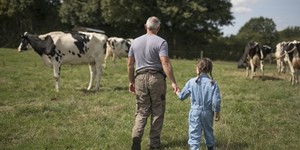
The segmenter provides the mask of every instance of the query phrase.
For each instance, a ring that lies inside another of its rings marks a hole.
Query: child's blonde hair
[[[198,71],[198,76],[202,73],[204,73],[209,74],[212,80],[213,80],[212,71],[213,65],[211,59],[207,58],[201,58],[203,59],[199,59],[196,65],[197,68],[199,72]]]

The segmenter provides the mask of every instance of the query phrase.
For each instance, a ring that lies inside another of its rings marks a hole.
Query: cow
[[[50,32],[46,34],[38,36],[39,35],[33,35],[27,32],[23,33],[25,34],[21,36],[21,42],[18,51],[22,51],[27,50],[27,46],[29,43],[34,50],[42,59],[47,66],[52,66],[55,82],[55,88],[57,92],[59,92],[60,86],[61,64],[88,64],[90,71],[90,79],[89,84],[87,90],[92,90],[97,91],[99,89],[102,70],[102,61],[104,57],[106,43],[107,41],[107,36],[102,34],[97,33],[81,32],[64,32],[56,31],[54,32]],[[92,89],[93,83],[95,79],[95,83],[96,81],[94,88]]]
[[[288,57],[285,57],[284,48],[285,45],[289,43],[284,41],[279,43],[276,46],[275,56],[277,67],[277,72],[280,73],[284,73],[286,72],[287,60]]]
[[[289,67],[291,76],[290,81],[292,85],[299,83],[300,65],[300,42],[298,41],[292,41],[294,42],[290,42],[284,46],[284,52],[287,63]]]
[[[270,47],[266,45],[261,46],[256,42],[250,42],[246,44],[242,58],[240,59],[238,64],[238,68],[246,68],[246,76],[249,76],[249,71],[251,68],[251,78],[253,79],[256,74],[256,69],[259,65],[262,73],[264,76],[264,60],[266,57],[266,56],[270,54],[272,50],[271,47]]]
[[[263,61],[268,60],[271,65],[272,61],[272,48],[270,46],[266,45],[262,45],[261,47],[261,51],[262,55],[261,58]]]
[[[106,53],[104,61],[104,68],[108,67],[107,66],[107,61],[109,57],[112,57],[113,62],[115,65],[116,57],[117,57],[121,59],[123,57],[127,57],[128,55],[129,49],[133,40],[134,39],[126,39],[118,37],[110,37],[109,39],[108,37],[107,44]]]

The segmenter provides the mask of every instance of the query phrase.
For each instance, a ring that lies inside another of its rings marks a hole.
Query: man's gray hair
[[[154,16],[150,17],[147,19],[146,25],[147,29],[151,30],[155,30],[159,28],[160,26],[160,22],[159,18],[158,18]]]

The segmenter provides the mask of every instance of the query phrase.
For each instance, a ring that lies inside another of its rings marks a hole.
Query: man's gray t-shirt
[[[128,56],[131,56],[135,58],[135,68],[136,72],[138,72],[142,70],[149,70],[147,69],[154,70],[163,71],[162,65],[160,60],[160,56],[168,56],[168,45],[166,41],[162,38],[154,34],[148,35],[150,34],[145,34],[135,39],[132,44],[129,51]]]

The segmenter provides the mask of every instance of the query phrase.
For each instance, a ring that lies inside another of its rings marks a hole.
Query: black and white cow
[[[116,57],[121,58],[125,57],[127,58],[129,50],[130,47],[133,40],[134,39],[126,39],[118,37],[110,37],[107,42],[106,53],[104,61],[104,68],[108,67],[107,66],[107,61],[109,57],[112,57],[113,62],[115,65]]]
[[[77,32],[67,33],[57,31],[59,32],[52,32],[39,36],[30,34],[26,32],[21,37],[21,43],[19,47],[18,46],[18,51],[26,50],[28,43],[34,50],[42,59],[46,65],[53,67],[56,91],[58,92],[60,87],[60,74],[62,64],[88,64],[90,69],[90,81],[87,90],[98,90],[99,89],[102,70],[102,61],[104,57],[105,49],[107,38],[105,35],[96,33],[82,32]],[[92,86],[95,79],[95,87],[92,89]]]
[[[292,85],[296,84],[294,83],[299,83],[300,65],[300,42],[298,41],[292,41],[294,42],[290,42],[284,45],[284,52],[286,60],[290,70],[291,76],[290,80]]]
[[[287,68],[288,56],[285,56],[284,49],[284,47],[289,43],[284,41],[279,43],[276,46],[275,57],[277,65],[277,72],[280,73],[285,73]]]
[[[267,45],[262,45],[261,47],[261,51],[262,55],[261,59],[265,61],[266,60],[268,60],[271,65],[272,61],[272,51],[273,51],[271,47]]]
[[[238,68],[246,68],[246,76],[249,76],[249,71],[251,68],[251,78],[253,78],[256,74],[256,70],[260,65],[260,71],[261,69],[263,76],[264,74],[264,60],[266,57],[266,56],[270,54],[272,50],[271,47],[270,47],[266,45],[261,46],[256,42],[250,42],[246,44],[242,58],[240,59],[238,64]]]

